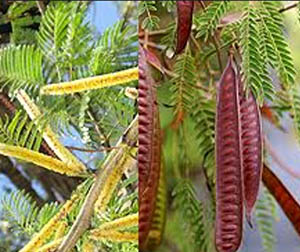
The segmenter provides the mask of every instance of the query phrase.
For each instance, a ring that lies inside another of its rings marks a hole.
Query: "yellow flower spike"
[[[138,80],[138,68],[136,67],[130,69],[98,76],[86,78],[78,80],[67,82],[57,84],[53,84],[45,86],[41,88],[41,94],[52,95],[59,95],[68,94],[85,91],[87,90],[98,89],[117,85],[127,83],[131,81]]]
[[[40,231],[40,232],[35,235],[24,248],[19,251],[20,252],[29,252],[38,251],[38,250],[44,243],[53,233],[56,230],[60,220],[66,217],[67,215],[72,209],[75,204],[75,202],[79,199],[79,195],[78,194],[74,194],[71,198],[70,200],[66,201],[66,202],[55,216],[51,218],[48,222]]]
[[[45,168],[62,174],[66,174],[70,176],[79,176],[82,174],[76,169],[74,169],[74,167],[59,160],[44,154],[34,151],[32,151],[22,147],[18,147],[10,145],[0,143],[0,154],[7,156],[13,157],[24,161],[33,163],[37,165]]]
[[[116,155],[116,152],[120,152],[124,153],[116,163],[114,167],[116,167],[114,169],[107,179],[107,180],[104,187],[99,196],[95,204],[95,210],[98,214],[102,214],[105,211],[111,197],[117,185],[126,169],[127,169],[137,162],[136,161],[132,156],[131,157],[131,152],[135,152],[133,153],[132,154],[135,155],[138,149],[130,147],[129,146],[125,144],[121,144],[119,149],[116,150],[111,152],[110,155]]]
[[[56,232],[55,231],[55,235],[54,240],[57,240],[63,237],[68,226],[68,224],[64,221],[62,221],[59,225]]]
[[[73,170],[77,170],[79,174],[79,172],[83,172],[87,169],[86,168],[71,152],[62,145],[55,134],[51,129],[48,125],[47,127],[44,128],[43,133],[43,138],[49,146],[54,152],[57,156],[60,159],[69,166],[73,166]],[[33,121],[40,117],[41,113],[39,109],[26,93],[24,90],[20,90],[17,95],[17,98],[29,116],[32,121]]]
[[[102,231],[95,230],[91,230],[90,233],[90,238],[94,240],[101,241],[121,242],[131,242],[138,243],[138,233],[126,232],[121,232],[113,230],[100,230]]]
[[[108,230],[121,229],[128,228],[136,226],[138,226],[138,213],[135,213],[112,221],[102,224],[97,230],[99,231],[104,230]]]
[[[87,239],[83,242],[82,249],[82,251],[85,252],[94,252],[95,250],[95,246],[91,240]]]
[[[61,239],[57,239],[48,243],[40,248],[38,251],[39,252],[51,252],[55,251],[62,242],[63,240],[63,238],[59,238]]]

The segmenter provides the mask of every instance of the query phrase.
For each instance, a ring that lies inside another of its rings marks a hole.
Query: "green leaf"
[[[42,70],[43,58],[41,51],[33,45],[25,45],[17,46],[11,45],[0,49],[0,81],[4,82],[4,86],[9,86],[10,91],[14,92],[20,88],[25,89],[37,90],[43,83],[44,81]]]

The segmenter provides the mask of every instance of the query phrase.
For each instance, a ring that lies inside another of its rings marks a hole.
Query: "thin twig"
[[[283,8],[279,10],[279,13],[282,13],[289,10],[294,8],[298,6],[298,1],[295,3],[293,3],[283,7]]]
[[[146,44],[147,43],[147,46],[160,50],[164,50],[167,48],[164,46],[158,45],[157,43],[148,41],[146,43],[146,41],[141,39],[138,41],[142,44]]]
[[[71,151],[78,151],[83,152],[94,153],[107,151],[111,151],[111,150],[119,148],[120,147],[114,147],[104,148],[93,150],[95,149],[87,149],[71,146],[64,146]]]
[[[38,8],[41,14],[45,14],[44,13],[46,9],[45,4],[43,1],[36,1]]]
[[[167,33],[168,33],[168,29],[162,29],[160,30],[148,31],[148,36],[150,37],[152,36],[163,35]],[[144,31],[140,31],[139,36],[139,37],[143,37],[145,36],[145,32]]]

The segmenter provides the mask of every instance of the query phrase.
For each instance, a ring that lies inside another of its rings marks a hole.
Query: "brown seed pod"
[[[194,1],[178,1],[176,2],[177,6],[177,16],[178,14],[177,23],[177,40],[176,49],[175,53],[177,54],[181,53],[184,49],[186,45],[190,35],[191,31],[193,15],[194,3]]]
[[[290,221],[299,235],[300,235],[300,206],[293,196],[287,189],[277,176],[273,173],[267,165],[264,165],[262,175],[262,179],[265,185],[276,200]]]
[[[259,108],[254,96],[250,89],[248,95],[244,92],[240,77],[239,76],[240,90],[240,111],[241,133],[241,140],[243,163],[243,181],[245,202],[246,217],[248,222],[252,227],[251,220],[251,213],[257,199],[259,191],[259,187],[261,179],[262,165],[262,143],[261,120]]]
[[[216,164],[217,168],[216,179],[217,180],[216,187],[216,247],[219,252],[232,252],[237,250],[241,243],[243,227],[243,201],[242,178],[242,156],[240,143],[241,143],[240,135],[241,130],[240,125],[240,113],[238,79],[235,71],[233,59],[231,57],[221,78],[218,89],[217,100],[216,127]]]
[[[139,52],[139,85],[138,89],[139,93],[138,103],[139,119],[139,138],[138,157],[139,179],[139,244],[141,252],[144,249],[147,242],[147,238],[151,228],[151,223],[155,210],[156,198],[159,182],[161,159],[161,133],[158,108],[156,91],[153,80],[148,66],[146,60],[144,49],[140,47]]]

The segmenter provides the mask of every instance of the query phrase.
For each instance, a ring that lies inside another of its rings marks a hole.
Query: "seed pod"
[[[141,252],[145,247],[147,238],[151,228],[151,224],[155,209],[157,190],[159,182],[161,159],[161,134],[158,108],[156,90],[154,86],[154,82],[151,76],[146,60],[144,49],[140,48],[139,51],[139,88],[138,86],[139,94],[138,102],[139,120],[139,139],[138,156],[139,178],[139,244]]]
[[[245,202],[246,217],[248,222],[252,227],[251,220],[251,213],[257,199],[259,191],[259,187],[261,179],[262,165],[262,142],[261,121],[260,112],[257,103],[253,94],[250,89],[248,95],[244,92],[240,77],[239,76],[240,92],[240,111],[241,133],[241,140],[243,163],[243,181]]]
[[[264,164],[262,175],[262,179],[265,185],[281,207],[284,212],[292,224],[299,235],[300,235],[300,206],[293,196],[287,189],[277,176],[265,165]]]
[[[216,246],[219,252],[229,252],[236,251],[239,247],[242,239],[243,221],[243,201],[242,178],[242,156],[240,142],[241,144],[240,134],[241,130],[240,125],[240,113],[239,98],[238,79],[234,67],[232,58],[230,58],[219,84],[217,98],[216,131],[216,167],[217,165],[216,184]]]
[[[181,53],[184,49],[186,45],[190,35],[191,31],[193,15],[194,3],[194,1],[177,1],[177,13],[178,17],[177,26],[177,37],[176,54],[177,54]]]

